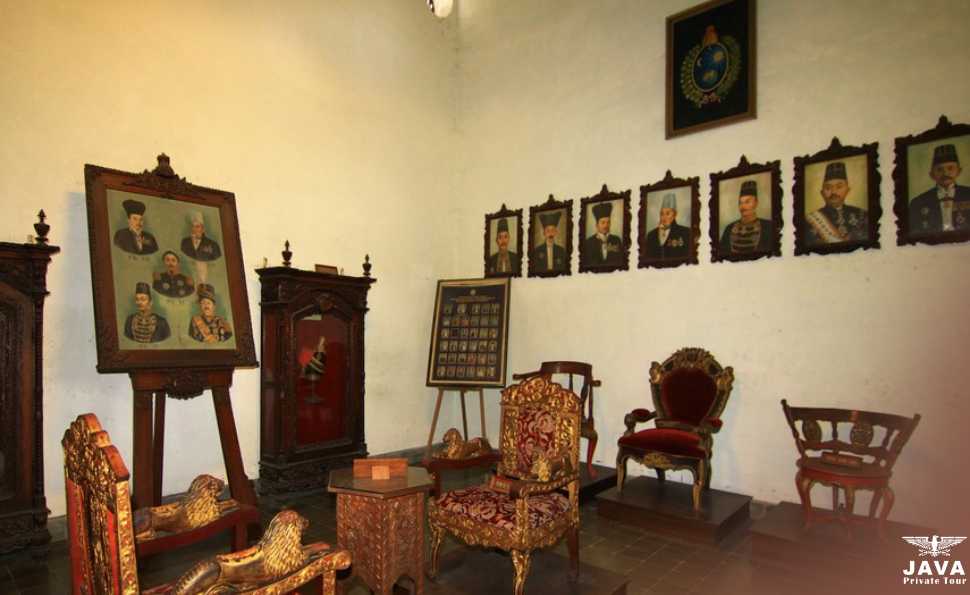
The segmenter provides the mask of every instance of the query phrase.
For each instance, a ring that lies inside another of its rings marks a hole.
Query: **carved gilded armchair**
[[[782,407],[800,455],[795,481],[803,508],[803,529],[808,530],[815,522],[836,520],[842,523],[849,535],[849,524],[874,520],[878,506],[882,504],[877,526],[880,537],[886,539],[886,521],[895,499],[893,490],[888,486],[895,461],[910,438],[921,418],[918,413],[911,418],[890,414],[864,411],[824,408],[792,407],[783,398]],[[820,514],[812,507],[810,491],[815,482],[832,487],[833,514]],[[868,519],[859,519],[853,515],[856,489],[873,491]],[[839,425],[849,430],[849,442],[840,439]],[[843,489],[845,504],[839,507],[839,489]],[[874,443],[877,427],[882,438],[878,444]],[[800,435],[797,424],[802,425]],[[822,424],[827,426],[824,432]]]
[[[581,438],[587,438],[587,472],[590,477],[594,478],[598,475],[593,466],[593,457],[598,440],[598,434],[595,428],[593,413],[594,387],[601,387],[601,381],[593,378],[592,365],[588,363],[571,361],[546,361],[541,364],[540,369],[532,372],[517,374],[513,374],[513,380],[521,380],[538,375],[544,375],[550,379],[553,375],[564,375],[568,377],[568,389],[574,392],[574,377],[578,378],[582,383],[579,394],[581,401]]]
[[[693,509],[700,513],[702,490],[709,488],[712,470],[713,436],[722,426],[721,416],[731,392],[734,377],[732,367],[723,368],[711,354],[700,348],[681,348],[661,364],[653,361],[650,371],[650,385],[655,411],[639,408],[626,415],[624,420],[627,429],[618,442],[617,469],[618,490],[622,491],[626,476],[626,462],[631,459],[655,470],[659,480],[663,481],[667,470],[689,470],[693,476]],[[634,426],[654,419],[655,427],[636,432]]]
[[[174,582],[144,590],[139,589],[134,523],[130,502],[129,473],[118,451],[93,413],[79,416],[65,432],[62,442],[64,454],[72,593],[170,595],[187,595],[199,593],[245,593],[265,595],[287,593],[315,579],[320,579],[323,593],[334,594],[336,570],[349,568],[351,555],[343,550],[332,550],[323,542],[302,546],[302,535],[309,522],[294,511],[285,510],[274,517],[262,538],[256,545],[238,552],[215,556],[200,562]]]
[[[500,444],[501,457],[497,472],[487,484],[448,492],[430,501],[429,522],[431,529],[431,577],[437,576],[438,554],[445,534],[449,533],[468,544],[510,551],[515,572],[514,595],[522,595],[529,570],[532,550],[553,545],[566,536],[570,559],[570,579],[578,578],[579,473],[580,400],[576,395],[543,376],[537,376],[502,390]]]

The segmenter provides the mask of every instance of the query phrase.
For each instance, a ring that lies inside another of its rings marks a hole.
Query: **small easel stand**
[[[466,404],[465,397],[467,393],[477,393],[479,397],[480,411],[481,437],[487,441],[487,432],[485,418],[483,387],[462,387],[439,387],[431,428],[429,434],[423,465],[432,477],[434,481],[433,493],[437,496],[440,492],[440,471],[455,470],[490,466],[501,459],[499,452],[493,449],[490,453],[474,457],[458,459],[435,458],[433,454],[432,448],[443,397],[446,391],[459,393],[461,406],[463,438],[467,443],[469,439]]]
[[[233,368],[203,370],[184,369],[174,370],[138,370],[129,372],[134,391],[133,439],[133,502],[135,508],[160,505],[162,489],[166,396],[186,400],[199,396],[207,389],[211,389],[223,456],[231,497],[242,505],[255,508],[257,504],[256,495],[244,470],[230,397]],[[261,531],[258,519],[248,524],[249,539],[258,538]],[[238,533],[243,528],[237,527],[237,543],[245,538]]]

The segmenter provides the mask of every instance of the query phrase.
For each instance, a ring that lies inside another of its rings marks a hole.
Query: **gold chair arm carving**
[[[634,434],[636,424],[641,423],[645,423],[657,417],[657,413],[649,410],[640,408],[641,409],[635,409],[629,413],[624,418],[624,423],[627,428],[623,435],[625,436]]]

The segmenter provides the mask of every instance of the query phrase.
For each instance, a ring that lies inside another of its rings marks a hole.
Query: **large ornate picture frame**
[[[166,155],[159,155],[157,168],[137,174],[91,165],[85,165],[86,196],[99,373],[109,373],[149,369],[246,367],[257,365],[234,198],[233,193],[197,186],[176,175]]]
[[[756,35],[755,0],[712,0],[668,17],[666,23],[667,58],[666,65],[666,139],[756,117]]]
[[[639,224],[638,241],[639,249],[638,268],[664,268],[685,265],[698,264],[698,248],[700,236],[700,214],[699,177],[675,178],[669,169],[661,182],[640,186],[640,199],[638,217]]]
[[[970,241],[970,124],[952,124],[945,116],[941,116],[936,127],[917,134],[895,139],[895,166],[893,174],[895,189],[894,209],[897,223],[897,244],[937,244]]]
[[[484,263],[485,277],[499,277],[503,276],[520,277],[522,273],[521,268],[523,257],[522,247],[523,241],[522,209],[510,210],[503,204],[499,211],[485,215],[484,250]]]
[[[530,207],[530,214],[528,240],[529,252],[528,277],[551,277],[571,275],[572,241],[572,200],[557,201],[551,193],[548,200],[541,205]]]
[[[462,280],[439,280],[435,297],[426,386],[451,387],[504,387],[506,379],[510,285],[510,277]]]
[[[880,175],[878,171],[878,142],[859,146],[843,146],[836,136],[828,148],[811,155],[794,158],[794,205],[795,255],[840,253],[879,247],[879,222],[882,212],[880,204]]]
[[[709,205],[710,213],[710,234],[712,253],[712,262],[754,260],[764,257],[781,256],[782,200],[782,190],[780,178],[780,160],[752,165],[743,154],[737,167],[721,172],[710,174],[711,196]]]
[[[597,195],[581,198],[579,226],[580,230],[579,255],[579,272],[605,273],[621,270],[628,270],[631,232],[630,189],[623,192],[611,192],[605,183]],[[622,235],[616,235],[617,230]]]

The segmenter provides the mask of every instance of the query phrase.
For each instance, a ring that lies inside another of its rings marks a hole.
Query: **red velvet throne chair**
[[[631,459],[655,470],[659,480],[663,481],[667,470],[690,470],[693,476],[693,508],[699,512],[702,489],[709,489],[711,476],[711,460],[713,453],[713,434],[718,432],[722,425],[721,417],[733,385],[733,368],[723,368],[709,352],[698,348],[681,348],[661,364],[653,361],[650,371],[650,382],[654,411],[638,408],[626,415],[624,421],[627,429],[618,442],[617,469],[617,488],[622,492],[625,480],[627,459]],[[634,431],[636,424],[654,420],[655,428]]]

